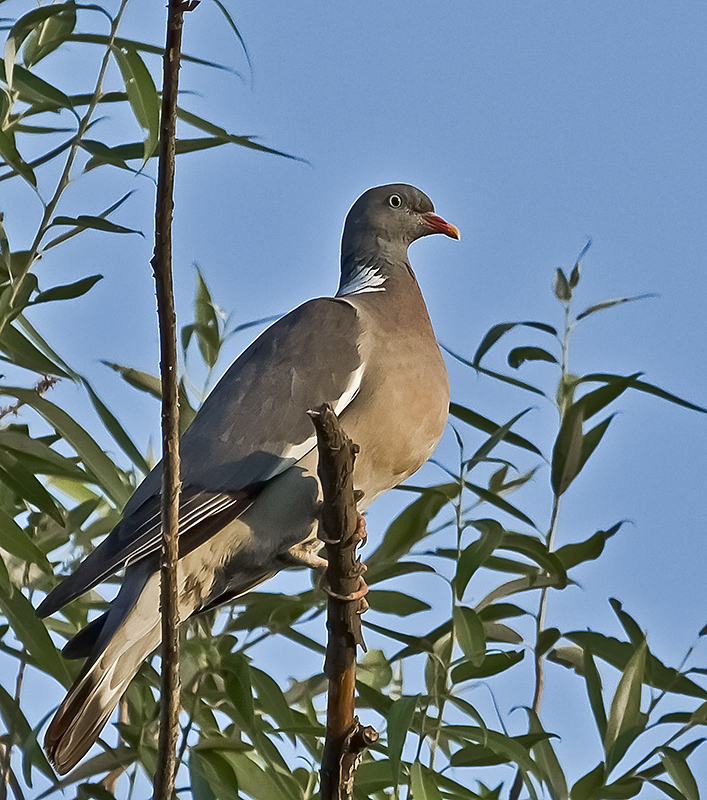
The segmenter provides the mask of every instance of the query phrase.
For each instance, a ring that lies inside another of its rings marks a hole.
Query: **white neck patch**
[[[377,267],[369,262],[354,262],[354,270],[348,280],[338,288],[336,296],[341,296],[369,292],[380,292],[385,291],[383,285],[387,279],[377,268]]]

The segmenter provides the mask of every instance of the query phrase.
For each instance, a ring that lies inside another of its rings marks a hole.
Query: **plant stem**
[[[169,800],[173,797],[176,775],[176,749],[179,727],[180,697],[179,672],[179,607],[177,566],[180,489],[178,366],[176,323],[172,275],[172,245],[171,241],[176,145],[176,110],[184,12],[193,9],[197,3],[180,0],[170,0],[168,8],[166,41],[164,54],[162,108],[160,126],[158,181],[155,215],[155,247],[152,263],[156,287],[161,356],[163,465],[161,522],[162,542],[160,565],[161,586],[160,591],[162,647],[160,728],[153,800]]]
[[[533,711],[538,714],[540,709],[544,687],[544,653],[538,652],[537,643],[544,629],[548,598],[548,588],[544,587],[541,591],[538,613],[536,619],[536,649],[534,655],[535,686],[532,707]],[[560,388],[558,399],[558,408],[561,427],[567,405],[567,381],[569,374],[569,349],[571,337],[574,326],[570,300],[563,302],[565,312],[564,317],[564,334],[560,343],[562,356],[561,363]],[[546,537],[546,544],[548,551],[552,552],[554,547],[558,523],[560,503],[560,495],[553,493],[553,503],[549,528]]]
[[[67,155],[65,164],[53,195],[46,204],[38,230],[26,256],[26,262],[13,283],[8,310],[12,310],[15,301],[21,291],[32,266],[39,256],[41,241],[49,229],[54,212],[71,179],[71,172],[82,142],[102,93],[102,87],[117,33],[128,0],[122,0],[118,12],[111,25],[108,44],[104,54],[93,94],[83,117],[79,120],[76,135]],[[1,336],[11,314],[0,317],[0,336]]]

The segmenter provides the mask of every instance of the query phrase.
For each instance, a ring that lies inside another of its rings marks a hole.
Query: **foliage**
[[[547,624],[549,600],[560,606],[584,563],[609,557],[610,539],[622,533],[622,520],[588,536],[570,538],[571,524],[558,521],[563,499],[609,431],[619,399],[638,391],[701,413],[705,410],[643,380],[641,374],[574,374],[570,369],[570,336],[582,319],[637,298],[617,298],[574,312],[584,249],[570,273],[556,270],[554,292],[564,312],[563,326],[527,320],[493,326],[472,356],[452,355],[479,373],[505,384],[511,397],[532,396],[557,407],[557,426],[551,437],[535,443],[513,430],[528,408],[503,423],[455,401],[451,407],[459,456],[441,484],[404,487],[414,499],[391,523],[376,550],[368,556],[371,615],[363,624],[378,646],[364,655],[359,675],[359,707],[385,734],[356,772],[356,797],[477,798],[549,796],[552,800],[635,797],[647,787],[662,796],[695,800],[700,793],[691,769],[707,717],[707,692],[687,656],[677,667],[664,664],[651,652],[643,627],[615,599],[610,602],[623,633],[620,639],[593,629],[562,630]],[[123,5],[113,19],[98,7],[65,2],[35,9],[9,25],[2,77],[0,151],[5,166],[0,179],[23,181],[43,198],[36,237],[27,250],[15,250],[0,229],[0,349],[6,362],[30,375],[21,386],[3,382],[0,439],[0,645],[4,665],[0,687],[0,715],[3,725],[0,777],[19,798],[30,789],[44,797],[67,789],[77,797],[126,797],[154,769],[158,710],[155,657],[145,663],[122,701],[117,728],[106,729],[103,751],[97,749],[68,777],[57,781],[37,742],[47,717],[31,723],[37,701],[25,691],[28,673],[68,685],[79,665],[61,658],[59,648],[106,604],[93,591],[44,623],[37,620],[32,607],[117,521],[120,509],[151,463],[89,383],[55,352],[26,316],[31,306],[72,301],[90,291],[100,275],[40,290],[37,261],[66,240],[92,228],[110,235],[136,232],[112,218],[129,197],[109,198],[100,214],[70,208],[58,215],[70,180],[95,169],[105,170],[108,188],[112,167],[147,175],[157,142],[158,94],[142,55],[161,49],[117,36]],[[243,597],[234,607],[201,615],[185,626],[182,669],[181,785],[196,798],[315,798],[322,745],[325,683],[321,675],[324,595],[317,589],[287,595],[266,590]],[[585,693],[603,755],[572,784],[543,720],[541,701],[547,660],[576,672],[576,691]],[[187,425],[204,396],[192,375],[205,372],[208,387],[225,339],[238,329],[229,325],[198,272],[193,321],[182,328],[182,420]],[[69,44],[103,49],[93,91],[76,95],[38,75],[45,58]],[[98,139],[96,113],[123,105],[143,129],[143,141],[117,144]],[[181,120],[207,136],[180,140],[179,152],[229,143],[274,152],[182,109]],[[50,398],[57,378],[84,387],[97,418],[78,422]],[[480,697],[479,687],[514,692],[528,723],[520,733]],[[276,680],[265,646],[286,641],[301,654],[287,689]],[[521,488],[547,499],[549,527],[537,526],[512,495]],[[513,373],[486,366],[509,332],[532,334],[532,343],[510,348],[506,360]],[[159,398],[157,378],[126,365],[110,364],[131,386]],[[88,430],[100,425],[123,453],[111,459]],[[541,387],[515,376],[519,369],[555,375]],[[110,58],[115,60],[123,86],[107,88],[103,83]],[[534,694],[526,697],[516,679],[531,664]],[[39,156],[28,159],[29,139],[49,142]],[[544,453],[550,472],[549,490],[531,479],[545,468]],[[110,31],[95,32],[88,24],[107,17]],[[414,618],[430,609],[434,622],[426,628]],[[190,56],[192,62],[214,70],[223,66]],[[55,137],[64,130],[68,137],[57,147]]]

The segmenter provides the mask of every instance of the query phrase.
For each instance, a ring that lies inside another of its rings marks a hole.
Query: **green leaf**
[[[529,749],[541,739],[547,738],[548,734],[529,734],[513,737],[485,728],[460,725],[447,725],[448,733],[476,743],[481,744],[505,758],[507,762],[516,763],[522,770],[533,774],[542,780],[542,774],[530,755]]]
[[[67,3],[44,7],[40,10],[54,12],[34,28],[24,42],[23,59],[24,65],[30,68],[59,47],[72,33],[76,24],[76,5],[73,1]]]
[[[495,434],[502,426],[465,407],[451,401],[450,406],[450,414],[454,416],[475,428],[489,434]],[[540,450],[531,442],[515,433],[508,431],[502,436],[503,441],[514,446],[530,451],[538,455],[542,455]]]
[[[18,64],[14,64],[12,80],[13,90],[17,91],[19,99],[31,106],[41,105],[43,111],[53,110],[64,108],[73,109],[71,100],[61,91]],[[5,65],[0,61],[0,80],[7,82]]]
[[[434,643],[432,652],[428,654],[424,674],[426,689],[432,703],[439,707],[442,698],[446,696],[447,691],[448,666],[451,661],[453,643],[451,633],[446,633]]]
[[[624,670],[613,698],[607,723],[607,730],[604,739],[604,745],[607,756],[607,766],[610,770],[625,753],[628,743],[620,747],[616,747],[621,737],[628,732],[642,727],[641,712],[641,695],[645,671],[647,647],[644,640],[636,649]]]
[[[486,561],[496,548],[500,546],[505,532],[502,526],[495,519],[475,520],[474,525],[481,533],[479,539],[467,546],[460,556],[457,565],[456,574],[454,578],[454,585],[457,597],[462,598],[472,576]]]
[[[556,268],[554,275],[554,292],[557,299],[564,303],[566,303],[570,301],[572,297],[572,291],[567,278],[561,268]]]
[[[217,752],[200,749],[198,745],[191,749],[189,759],[190,788],[194,800],[220,800],[227,797],[238,797],[238,781],[232,765]]]
[[[486,655],[486,639],[482,621],[473,609],[463,606],[455,606],[453,610],[454,630],[460,646],[466,658],[476,668],[481,667]]]
[[[615,598],[610,598],[609,602],[613,610],[632,643],[637,647],[645,640],[645,635],[638,624],[628,613],[624,611],[621,603]]]
[[[366,596],[366,598],[372,610],[386,614],[391,614],[399,616],[408,616],[428,610],[432,607],[428,603],[416,597],[398,591],[384,590],[370,590]]]
[[[253,141],[253,137],[233,134],[218,126],[192,113],[188,112],[181,108],[177,108],[177,112],[178,118],[202,131],[208,133],[221,144],[225,144],[230,143],[238,146],[257,150],[266,153],[271,154],[298,161],[303,161],[296,156],[265,146]]]
[[[8,592],[0,586],[0,608],[10,624],[17,639],[23,643],[29,653],[33,658],[37,667],[51,675],[65,686],[69,685],[70,679],[66,665],[43,624],[37,616],[33,607],[18,588]]]
[[[379,547],[367,560],[372,569],[382,563],[396,561],[427,535],[429,524],[449,501],[458,495],[459,489],[457,483],[448,483],[422,490],[419,498],[400,513],[388,528]]]
[[[480,665],[476,666],[470,662],[464,662],[454,667],[451,674],[452,683],[456,684],[468,680],[475,680],[492,676],[504,672],[523,660],[525,653],[521,650],[512,650],[495,653],[487,653]]]
[[[100,216],[80,215],[74,218],[66,216],[56,216],[52,221],[51,225],[66,225],[73,226],[78,230],[93,229],[105,232],[123,234],[138,234],[144,238],[144,234],[140,231],[122,226],[112,222]]]
[[[147,163],[148,159],[155,153],[159,139],[160,99],[152,77],[136,48],[125,45],[118,47],[113,47],[112,51],[121,72],[129,101],[136,119],[141,128],[146,132],[144,147],[143,163]]]
[[[530,575],[510,581],[497,587],[487,594],[477,605],[475,610],[479,613],[487,606],[502,598],[510,596],[528,591],[532,591],[547,587],[561,588],[562,584],[556,576],[538,574],[537,571]]]
[[[539,632],[536,643],[535,649],[536,655],[543,655],[558,641],[561,636],[560,630],[554,627],[550,627]]]
[[[147,393],[160,400],[162,395],[160,378],[149,373],[133,368],[107,361],[103,361],[102,363],[114,370],[130,385],[139,390]]]
[[[662,780],[654,779],[647,781],[653,786],[660,790],[666,797],[672,798],[672,800],[686,800],[685,796],[670,784]]]
[[[74,299],[84,295],[99,281],[103,279],[103,275],[93,275],[67,285],[56,286],[41,292],[32,300],[32,305],[60,300]]]
[[[369,649],[357,663],[357,680],[377,690],[381,690],[390,684],[393,678],[393,673],[392,668],[384,652],[379,649]]]
[[[5,163],[17,174],[33,187],[36,188],[37,184],[36,177],[31,167],[22,157],[16,147],[14,132],[7,130],[0,130],[0,156]]]
[[[567,571],[581,563],[599,558],[603,551],[607,540],[617,533],[626,521],[622,520],[614,525],[606,531],[599,531],[583,542],[565,545],[557,550],[555,554]]]
[[[557,332],[555,328],[544,323],[529,321],[522,322],[502,323],[493,326],[484,337],[475,354],[472,361],[474,365],[478,366],[484,356],[497,341],[508,332],[519,326],[533,328],[557,337]]]
[[[225,5],[218,0],[213,0],[225,18],[228,24],[241,46],[250,67],[251,65],[251,61],[245,42],[232,17]]]
[[[478,615],[483,622],[491,622],[512,617],[522,616],[528,614],[528,612],[516,605],[509,603],[497,603],[489,605],[478,611]]]
[[[707,413],[707,408],[694,404],[651,384],[638,380],[632,380],[632,376],[623,376],[606,373],[593,373],[581,377],[577,382],[602,382],[610,384],[630,380],[629,388],[646,393],[688,409],[702,413]]]
[[[503,498],[490,492],[489,490],[474,484],[466,480],[463,485],[482,500],[520,520],[534,528],[536,527],[532,519]]]
[[[402,561],[386,564],[382,564],[375,569],[371,569],[369,564],[366,573],[366,581],[369,586],[403,575],[422,572],[429,573],[435,573],[434,569],[431,565],[423,563],[411,561]]]
[[[536,762],[543,774],[543,780],[548,789],[553,800],[567,800],[569,794],[565,776],[551,742],[540,721],[535,711],[530,708],[525,708],[529,718],[529,733],[544,734],[531,749]]]
[[[576,402],[565,413],[553,450],[551,466],[551,485],[554,493],[558,497],[564,493],[581,469],[583,434],[583,406]]]
[[[603,741],[606,740],[607,730],[607,718],[603,698],[601,677],[596,666],[593,655],[589,647],[583,648],[583,671],[586,684],[588,697],[594,718],[600,735]]]
[[[219,357],[222,341],[220,333],[219,318],[210,293],[200,269],[197,266],[197,284],[194,305],[196,324],[189,327],[196,333],[199,349],[204,362],[210,369],[214,367]],[[186,345],[183,349],[186,351]]]
[[[115,416],[98,396],[88,382],[84,379],[83,384],[87,391],[90,399],[99,417],[107,430],[116,442],[139,470],[146,475],[150,472],[150,467],[133,441]]]
[[[478,367],[483,357],[500,338],[510,331],[517,327],[527,327],[557,336],[557,332],[555,328],[544,323],[529,321],[517,322],[502,323],[495,325],[487,332],[477,350],[472,360],[472,365]]]
[[[593,654],[620,670],[625,670],[635,651],[634,644],[627,642],[622,642],[612,637],[608,637],[593,631],[575,631],[564,634],[566,638],[582,647],[589,647]],[[667,667],[652,654],[648,652],[646,663],[645,682],[651,686],[662,691],[694,697],[703,700],[707,699],[707,690],[692,681],[676,669]]]
[[[678,751],[670,747],[664,746],[661,750],[660,756],[662,762],[677,788],[687,800],[700,800],[700,793],[697,783],[684,755]]]
[[[93,476],[101,487],[120,509],[128,498],[129,491],[121,477],[120,471],[89,434],[64,411],[32,390],[18,387],[3,387],[2,392],[7,395],[13,396],[35,409],[74,449],[86,468]]]
[[[393,702],[387,716],[387,734],[388,756],[390,761],[393,778],[393,786],[398,786],[400,779],[400,773],[402,753],[407,734],[411,727],[419,696],[403,696]]]
[[[164,57],[164,48],[160,46],[118,37],[114,38],[103,34],[81,33],[74,33],[69,37],[70,41],[83,42],[102,45],[103,46],[112,45],[118,48],[129,48]],[[218,70],[230,72],[236,75],[241,75],[237,71],[225,65],[183,53],[179,56],[182,62],[187,62],[209,67]],[[77,105],[87,105],[90,101],[91,96],[87,94],[83,103],[77,103]]]
[[[493,378],[500,381],[544,397],[546,396],[544,392],[538,388],[532,385],[513,377],[499,373],[481,366],[467,359],[453,351],[441,342],[439,347],[461,363],[474,369],[479,373]]]
[[[224,669],[227,692],[240,717],[239,722],[246,730],[251,731],[253,727],[254,717],[254,706],[250,675],[250,669],[248,661],[242,653],[231,653],[224,660]]]
[[[526,361],[543,361],[557,364],[558,362],[555,356],[543,349],[538,347],[524,346],[512,349],[509,353],[507,359],[508,363],[512,368],[517,369]]]
[[[520,412],[491,434],[487,440],[482,444],[467,462],[468,468],[470,469],[477,464],[484,462],[492,451],[505,437],[515,423],[527,413],[531,409],[527,408]]]
[[[621,304],[657,297],[656,293],[645,293],[639,295],[612,299],[600,302],[589,307],[575,317],[578,321],[601,310],[606,309]]]
[[[413,765],[410,771],[410,800],[443,800],[443,797],[437,785],[436,778],[436,774],[423,765],[417,760]]]
[[[510,531],[506,531],[501,544],[502,549],[521,554],[532,560],[545,571],[557,577],[561,586],[567,584],[567,576],[564,567],[554,552],[549,552],[545,543],[534,536]]]
[[[37,546],[31,538],[4,509],[0,508],[0,547],[15,557],[23,560],[30,564],[35,564],[43,571],[49,575],[53,575],[53,570],[45,555]]]
[[[16,54],[24,42],[37,27],[43,25],[47,19],[60,13],[65,9],[65,5],[55,5],[36,8],[28,12],[15,22],[11,28],[6,41],[4,59],[5,79],[9,90],[12,88]]]
[[[0,481],[17,493],[22,499],[38,508],[60,524],[63,523],[62,515],[54,500],[47,490],[27,467],[10,452],[0,448]]]
[[[602,796],[600,790],[605,786],[606,776],[606,768],[603,763],[599,763],[594,769],[587,773],[574,784],[571,790],[570,796],[572,800],[599,800]]]
[[[463,747],[453,753],[450,759],[450,765],[453,767],[471,767],[494,766],[508,763],[507,755],[496,752],[490,748],[480,744],[471,744]]]

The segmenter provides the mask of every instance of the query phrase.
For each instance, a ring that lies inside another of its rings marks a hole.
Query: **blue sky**
[[[707,189],[704,132],[707,126],[704,42],[707,37],[707,7],[703,2],[638,0],[579,2],[443,0],[433,5],[393,0],[383,3],[229,3],[252,59],[252,72],[214,4],[206,1],[186,18],[184,50],[230,64],[242,72],[246,80],[188,65],[182,69],[183,105],[236,133],[259,134],[264,142],[308,161],[289,161],[232,147],[187,156],[178,164],[175,224],[175,274],[182,323],[189,322],[195,260],[201,265],[217,302],[240,321],[281,313],[313,296],[334,293],[338,278],[338,246],[344,215],[357,196],[369,186],[396,181],[414,184],[430,195],[439,213],[462,230],[461,243],[432,236],[410,249],[439,340],[470,357],[486,330],[496,322],[537,319],[561,325],[561,308],[550,292],[554,267],[569,269],[589,236],[593,240],[579,288],[579,308],[607,298],[653,292],[659,297],[598,314],[579,327],[573,343],[572,368],[579,373],[644,371],[646,379],[700,404],[707,404],[707,333],[705,265]],[[582,571],[582,588],[572,590],[576,608],[556,609],[560,626],[589,625],[619,634],[607,597],[616,594],[649,632],[649,643],[664,661],[676,664],[707,620],[704,586],[707,551],[704,508],[707,418],[644,396],[626,395],[618,402],[619,415],[593,461],[567,495],[561,518],[560,542],[576,540],[626,517],[634,523],[610,544],[610,557]],[[124,387],[98,362],[102,358],[157,371],[154,301],[149,264],[152,188],[148,180],[114,174],[115,196],[134,187],[140,190],[121,210],[118,221],[149,233],[146,239],[85,234],[39,268],[43,287],[100,272],[106,277],[85,299],[43,311],[39,327],[75,367],[90,375],[140,443],[158,431],[158,408]],[[535,402],[451,363],[452,399],[502,421]],[[126,16],[126,36],[162,42],[162,4],[135,3]],[[20,188],[5,207],[7,228],[20,244],[28,235],[39,209]],[[64,213],[97,213],[103,208],[95,172],[72,186]],[[516,501],[540,521],[549,514],[546,469]],[[521,422],[518,431],[547,445],[554,415],[541,405]],[[139,138],[139,129],[110,118],[97,127],[106,137]],[[551,367],[526,364],[517,376],[552,386]],[[372,513],[372,530],[383,529],[398,497]],[[448,434],[439,458],[454,459],[453,438]],[[77,392],[64,386],[62,395],[82,409]],[[77,79],[72,62],[61,61],[68,82]],[[542,338],[522,335],[508,342],[542,344]],[[230,344],[232,358],[248,341],[237,337]],[[563,709],[549,690],[550,716]],[[557,667],[551,676],[566,688],[567,676]],[[9,0],[6,15],[27,5]],[[424,479],[439,480],[439,473],[428,467]]]

